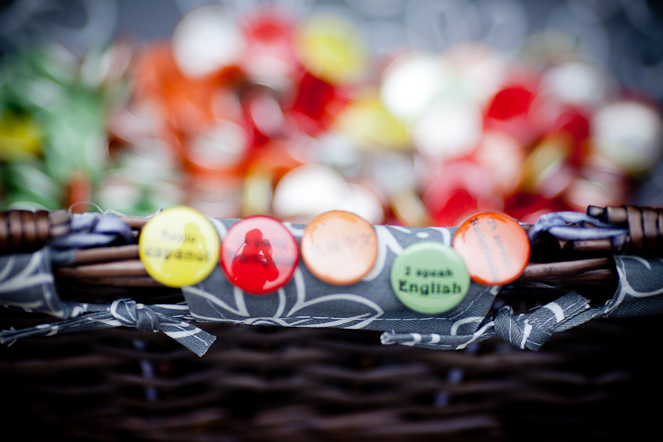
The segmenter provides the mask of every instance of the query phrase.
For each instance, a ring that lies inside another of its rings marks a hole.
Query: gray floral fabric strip
[[[612,317],[616,318],[663,314],[663,259],[657,258],[645,259],[639,256],[619,255],[614,257],[619,279],[619,285],[613,297],[603,305],[590,305],[590,301],[574,292],[568,294],[528,314],[514,315],[512,309],[508,306],[501,308],[493,317],[485,319],[475,333],[461,336],[453,335],[384,332],[381,338],[382,344],[400,344],[442,349],[461,349],[472,343],[479,342],[492,337],[498,337],[520,348],[534,350],[538,350],[552,333],[564,331],[596,318]]]
[[[451,311],[436,316],[411,311],[398,300],[391,287],[390,269],[395,258],[407,247],[420,241],[436,241],[450,246],[455,228],[409,228],[393,226],[375,226],[378,240],[378,259],[372,271],[358,283],[347,286],[334,286],[321,281],[311,274],[303,263],[299,264],[291,282],[273,294],[256,296],[244,293],[228,281],[219,266],[200,284],[183,288],[186,304],[146,306],[124,298],[105,305],[61,301],[57,295],[52,269],[71,249],[63,248],[55,250],[48,247],[34,253],[0,256],[0,305],[48,314],[65,320],[24,330],[5,330],[0,335],[0,342],[11,343],[21,338],[120,326],[163,332],[201,356],[216,338],[193,325],[189,321],[207,321],[261,325],[382,330],[382,344],[413,345],[439,349],[460,349],[492,337],[500,338],[520,348],[536,350],[554,333],[566,330],[598,317],[623,317],[663,313],[663,260],[629,256],[614,256],[620,284],[613,297],[604,306],[591,305],[590,301],[573,292],[526,314],[515,314],[509,306],[501,307],[494,316],[486,317],[500,288],[472,283],[465,299]],[[625,232],[605,225],[589,229],[584,225],[596,223],[585,215],[563,213],[546,216],[530,230],[531,239],[544,232],[566,239],[587,239],[586,231],[592,231],[590,237],[617,238]],[[85,226],[100,226],[99,221],[86,220],[75,241],[69,242],[67,247],[87,246],[100,239],[94,229],[84,234]],[[103,231],[122,240],[124,227],[111,223],[101,225]],[[212,220],[221,238],[237,220]],[[287,227],[299,242],[305,226],[286,223]]]
[[[484,319],[474,333],[466,335],[410,332],[402,333],[387,331],[380,337],[383,344],[399,344],[441,349],[461,349],[470,344],[494,337],[500,338],[519,348],[537,350],[553,333],[564,331],[598,317],[628,317],[646,315],[663,314],[663,260],[659,258],[647,259],[637,256],[614,256],[619,279],[619,285],[615,295],[603,306],[590,305],[589,301],[574,291],[530,313],[514,315],[510,306],[503,307],[492,317]],[[610,239],[618,246],[628,234],[628,229],[616,227],[584,214],[572,212],[558,212],[541,216],[535,225],[528,232],[530,241],[534,241],[541,233],[546,232],[559,239],[569,240]]]
[[[21,338],[36,336],[48,336],[61,333],[122,326],[136,328],[140,330],[161,331],[179,342],[200,356],[204,354],[216,338],[186,321],[192,321],[188,308],[185,304],[149,306],[125,299],[117,300],[107,305],[102,305],[62,301],[58,295],[52,270],[52,261],[62,252],[52,252],[48,246],[30,254],[20,254],[0,256],[0,306],[7,308],[18,308],[28,311],[44,313],[64,320],[21,330],[7,330],[0,332],[0,342],[10,344]]]
[[[187,322],[191,320],[188,307],[184,304],[164,305],[154,305],[150,306],[127,299],[120,299],[106,305],[78,303],[71,303],[70,310],[75,316],[70,319],[54,323],[45,324],[23,330],[7,330],[0,332],[0,343],[9,344],[21,338],[40,336],[49,336],[61,333],[78,332],[89,330],[124,326],[146,331],[161,331],[200,356],[204,355],[211,344],[215,341],[216,337]]]
[[[619,278],[619,283],[616,293],[603,309],[606,316],[615,317],[630,317],[648,315],[663,314],[663,258],[651,258],[647,259],[637,256],[623,255],[625,256],[615,256],[615,263]]]
[[[574,292],[572,292],[535,310],[531,313],[514,315],[511,307],[507,306],[501,308],[494,316],[483,321],[477,331],[471,334],[463,335],[442,335],[434,333],[423,334],[386,332],[381,335],[381,342],[386,345],[393,344],[409,345],[451,350],[462,349],[473,343],[477,343],[490,338],[497,337],[502,339],[521,349],[538,350],[553,333],[569,329],[592,319],[601,314],[600,308],[591,308],[588,300]]]
[[[0,306],[12,306],[21,308],[25,310],[45,313],[60,318],[66,318],[71,316],[68,306],[62,303],[56,291],[54,277],[51,270],[51,256],[49,248],[44,248],[36,252],[29,254],[20,254],[0,256]]]
[[[458,306],[446,313],[435,315],[423,314],[410,310],[398,300],[391,286],[390,271],[393,261],[406,247],[421,241],[436,241],[449,246],[455,229],[441,228],[410,228],[391,226],[375,226],[378,242],[378,258],[373,270],[358,283],[345,286],[331,285],[319,280],[309,272],[304,263],[300,262],[291,281],[284,287],[272,294],[257,296],[246,293],[232,285],[218,266],[206,280],[199,284],[183,288],[184,296],[195,320],[245,324],[308,327],[327,327],[407,332],[436,333],[447,335],[473,333],[484,318],[492,304],[499,287],[490,287],[472,283],[468,293]],[[213,220],[221,238],[237,220]],[[304,225],[284,223],[299,242],[304,230]]]

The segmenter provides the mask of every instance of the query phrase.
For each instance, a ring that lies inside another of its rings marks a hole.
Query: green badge
[[[468,291],[470,283],[470,277],[464,262],[458,253],[451,247],[435,242],[421,242],[413,245],[404,250],[395,260],[391,269],[391,282],[393,290],[401,302],[414,311],[427,314],[437,314],[451,310],[460,303]]]

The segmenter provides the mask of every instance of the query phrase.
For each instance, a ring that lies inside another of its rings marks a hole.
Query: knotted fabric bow
[[[510,306],[503,307],[491,318],[487,318],[481,326],[475,333],[468,335],[452,335],[401,333],[385,332],[381,337],[382,344],[416,345],[440,349],[462,349],[473,343],[477,343],[492,337],[498,337],[521,349],[538,350],[553,333],[570,329],[602,314],[601,309],[590,307],[588,300],[575,292],[571,292],[535,310],[531,313],[514,315]]]
[[[68,308],[77,316],[70,319],[54,323],[44,324],[21,330],[7,330],[0,333],[0,343],[12,343],[20,338],[51,335],[55,334],[116,327],[122,326],[157,332],[161,331],[191,350],[199,356],[203,356],[211,344],[215,341],[216,337],[185,321],[193,319],[189,316],[189,308],[184,304],[160,304],[150,306],[127,299],[118,299],[107,305],[75,303]]]

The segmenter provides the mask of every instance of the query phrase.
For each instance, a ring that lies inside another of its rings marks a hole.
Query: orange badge
[[[373,267],[377,257],[377,238],[373,226],[361,217],[353,213],[344,211],[335,210],[321,214],[309,223],[306,228],[301,240],[301,251],[302,257],[307,267],[316,277],[325,282],[336,285],[348,285],[360,281]]]
[[[513,281],[519,277],[529,261],[530,253],[530,243],[525,231],[516,220],[506,214],[491,212],[486,212],[470,217],[456,231],[453,241],[453,247],[462,257],[466,264],[472,280],[479,283],[489,285],[502,285]]]

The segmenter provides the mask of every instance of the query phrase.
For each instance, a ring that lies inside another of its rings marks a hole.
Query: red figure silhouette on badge
[[[267,282],[271,282],[277,279],[279,275],[279,271],[272,257],[272,248],[268,239],[263,238],[262,232],[258,229],[252,229],[245,234],[244,242],[237,251],[234,258],[231,266],[233,277],[233,282],[242,281],[242,288],[249,292],[258,293],[262,292]]]
[[[222,250],[220,256],[220,265],[230,282],[240,289],[248,293],[256,295],[266,295],[275,292],[287,284],[293,276],[299,261],[298,243],[288,229],[279,221],[271,217],[256,215],[244,219],[231,226],[222,240]]]

